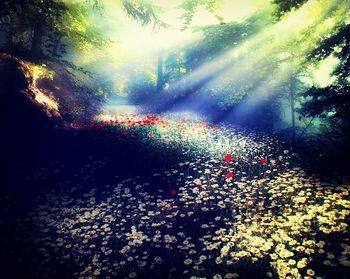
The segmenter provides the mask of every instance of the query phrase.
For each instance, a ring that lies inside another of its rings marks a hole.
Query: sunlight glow
[[[345,1],[341,0],[330,1],[326,0],[310,0],[298,9],[287,14],[278,23],[261,26],[261,31],[229,49],[212,60],[185,75],[174,84],[165,84],[166,91],[169,87],[177,90],[185,86],[197,87],[203,90],[222,88],[227,85],[237,83],[249,78],[253,82],[258,81],[266,74],[265,82],[259,86],[255,93],[261,97],[273,93],[273,89],[287,80],[294,71],[302,66],[308,54],[313,48],[318,39],[323,36],[327,36],[340,21],[346,18],[347,8]],[[204,38],[202,32],[193,32],[191,27],[218,23],[217,18],[202,7],[195,13],[190,27],[180,32],[183,22],[180,17],[183,12],[179,7],[181,0],[172,1],[156,0],[151,2],[162,7],[161,19],[170,26],[156,31],[152,26],[143,26],[128,17],[122,10],[119,1],[104,0],[105,8],[105,15],[91,14],[91,20],[99,26],[98,30],[113,42],[102,49],[91,49],[84,53],[74,56],[75,62],[111,79],[116,94],[123,97],[128,97],[124,89],[124,84],[131,81],[136,72],[149,76],[156,73],[158,56],[165,56],[184,47],[188,47]],[[242,21],[259,9],[265,9],[271,13],[270,1],[264,0],[234,1],[224,0],[222,14],[225,22],[236,21]],[[315,74],[317,82],[321,79],[326,82],[323,67]],[[270,63],[279,63],[274,73],[268,71]],[[254,70],[259,67],[265,69],[266,73],[258,73]],[[156,77],[151,79],[156,83]],[[333,79],[327,79],[328,84]],[[258,97],[256,101],[262,98]]]
[[[91,12],[91,23],[98,26],[98,31],[111,40],[110,44],[100,49],[93,48],[84,50],[79,53],[74,53],[71,58],[77,65],[81,66],[90,67],[94,71],[104,75],[113,76],[118,73],[116,83],[129,79],[132,72],[139,69],[145,72],[153,72],[156,66],[157,57],[163,53],[166,54],[173,50],[190,45],[202,38],[201,32],[193,32],[192,27],[219,23],[215,16],[202,8],[200,8],[194,16],[191,26],[184,31],[180,31],[184,21],[179,17],[184,13],[179,7],[181,0],[173,0],[169,1],[161,0],[153,0],[151,2],[161,7],[162,11],[159,17],[170,27],[159,30],[155,30],[152,26],[143,26],[128,17],[123,11],[119,1],[111,0],[103,0],[105,8],[102,16],[95,12]],[[243,2],[238,0],[225,0],[223,3],[222,15],[225,22],[236,21],[241,21],[253,13],[259,8],[269,6],[269,0],[248,0]],[[83,0],[65,0],[72,3]]]
[[[28,87],[34,94],[34,100],[39,104],[50,111],[50,112],[54,114],[58,114],[58,104],[56,100],[49,91],[38,86],[38,80],[41,78],[53,79],[54,73],[48,70],[45,65],[35,65],[29,62],[24,61],[20,61],[23,70],[26,77],[29,81]]]
[[[332,71],[333,71],[335,66],[339,63],[338,59],[332,56],[331,56],[321,62],[318,66],[314,73],[314,77],[316,84],[322,87],[325,87],[329,85],[334,82],[336,78],[333,76],[331,76]]]
[[[329,33],[334,25],[340,20],[340,15],[347,12],[347,7],[344,1],[339,0],[331,2],[324,0],[322,1],[309,1],[298,10],[291,13],[282,20],[269,28],[264,30],[236,47],[219,56],[211,62],[202,66],[192,73],[189,79],[195,83],[204,80],[213,75],[214,77],[209,84],[208,87],[216,86],[215,82],[219,80],[223,75],[229,76],[231,84],[247,76],[252,80],[255,76],[251,76],[253,67],[260,64],[267,66],[275,60],[280,60],[281,57],[276,57],[277,54],[284,53],[284,61],[281,65],[280,73],[275,73],[268,77],[281,83],[289,76],[283,68],[283,63],[288,63],[296,67],[302,64],[306,58],[308,53],[313,47],[318,38]],[[308,40],[302,40],[303,36],[308,36]]]

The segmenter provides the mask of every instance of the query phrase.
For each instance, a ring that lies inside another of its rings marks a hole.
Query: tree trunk
[[[42,48],[43,34],[43,30],[39,23],[34,26],[33,33],[31,49],[32,53],[37,56],[41,56],[43,53]]]
[[[295,124],[295,99],[296,81],[296,80],[294,76],[293,74],[291,78],[290,91],[290,97],[291,111],[291,115],[292,133],[292,145],[294,148],[295,144],[296,137]]]
[[[57,57],[61,55],[58,53],[58,51],[60,46],[61,40],[61,39],[58,35],[57,38],[55,41],[55,43],[53,47],[53,55]]]
[[[157,91],[161,91],[163,89],[164,83],[163,66],[163,59],[161,55],[162,54],[159,54],[158,59],[157,76]]]

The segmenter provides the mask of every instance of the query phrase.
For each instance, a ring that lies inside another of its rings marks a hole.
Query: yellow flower
[[[291,274],[293,279],[301,279],[301,276],[298,269],[296,268],[292,268],[290,271]]]
[[[301,252],[305,251],[305,247],[301,246],[299,246],[295,249],[297,252]]]
[[[301,259],[303,260],[298,261],[297,266],[297,268],[301,269],[305,267],[307,265],[307,261],[306,258]]]
[[[309,248],[308,247],[305,251],[306,254],[310,255],[314,253],[314,249]]]
[[[277,254],[274,253],[270,255],[270,257],[272,260],[276,260],[277,258]]]
[[[325,227],[320,227],[320,230],[325,233],[327,234],[331,233],[331,230],[329,228]]]
[[[294,253],[285,249],[283,250],[278,254],[283,258],[288,258],[293,256],[294,254]]]

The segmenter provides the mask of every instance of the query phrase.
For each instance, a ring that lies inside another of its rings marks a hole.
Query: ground
[[[2,175],[5,182],[0,202],[2,218],[1,224],[4,235],[1,252],[6,272],[11,272],[11,278],[255,278],[345,278],[350,274],[350,244],[348,228],[350,209],[349,178],[338,176],[331,179],[313,174],[302,164],[302,160],[277,138],[225,125],[211,125],[202,119],[188,115],[166,115],[160,116],[124,114],[102,117],[96,122],[73,127],[56,129],[24,140],[20,136],[14,143],[15,148],[6,150],[7,165]]]

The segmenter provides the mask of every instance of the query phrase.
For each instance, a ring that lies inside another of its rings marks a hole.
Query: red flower
[[[171,189],[170,191],[170,195],[175,196],[177,193],[178,192],[174,189]]]
[[[232,172],[229,173],[225,175],[227,176],[224,176],[228,179],[232,179],[234,177],[234,173]]]
[[[228,154],[224,157],[224,161],[228,162],[232,160],[232,155]]]
[[[265,157],[261,158],[260,157],[260,162],[262,165],[266,164],[268,160],[266,159],[268,158],[263,158]]]

